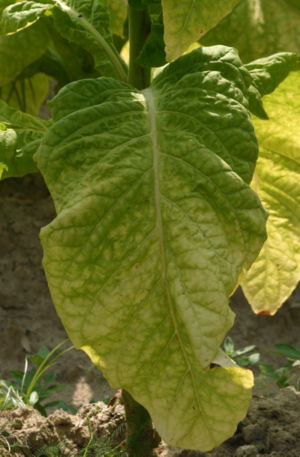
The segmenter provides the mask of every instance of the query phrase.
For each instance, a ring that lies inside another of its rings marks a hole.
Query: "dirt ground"
[[[52,220],[55,215],[51,199],[40,175],[34,174],[18,180],[10,179],[0,182],[0,378],[9,379],[10,370],[23,369],[25,354],[37,352],[42,345],[52,348],[66,338],[66,334],[57,316],[50,297],[41,264],[42,252],[38,236],[40,228]],[[187,457],[205,456],[220,457],[255,457],[259,455],[270,457],[300,457],[300,395],[291,389],[278,390],[268,386],[266,391],[257,390],[247,417],[239,426],[236,435],[211,453],[199,453],[160,448],[160,455]],[[44,424],[43,433],[51,429],[55,436],[61,436],[61,429],[57,430],[61,418],[70,436],[77,436],[77,444],[73,439],[71,448],[77,450],[85,443],[89,435],[87,424],[83,424],[84,408],[91,408],[90,401],[99,401],[114,394],[100,372],[91,368],[91,364],[85,353],[73,350],[64,358],[60,359],[55,367],[58,382],[69,385],[68,389],[59,393],[56,398],[62,399],[78,408],[85,404],[76,416],[68,416],[65,412],[57,411],[46,419],[42,418],[34,411],[28,410],[9,413],[19,415],[17,423],[18,431],[24,433],[26,421],[34,417],[38,424]],[[255,343],[259,351],[273,350],[273,343],[289,343],[300,348],[300,292],[299,287],[279,312],[273,317],[253,315],[240,289],[233,295],[231,305],[236,315],[235,324],[230,334],[237,348]],[[99,402],[101,419],[94,419],[95,430],[101,435],[102,425],[115,420],[115,411],[104,412],[105,420],[101,411],[107,407]],[[262,352],[262,361],[276,365],[284,362],[272,354]],[[33,449],[20,454],[12,450],[7,455],[34,455]],[[118,411],[118,421],[122,423],[122,412]],[[3,413],[0,415],[0,432],[3,422]],[[12,432],[17,436],[16,428]],[[267,396],[273,392],[274,396]]]

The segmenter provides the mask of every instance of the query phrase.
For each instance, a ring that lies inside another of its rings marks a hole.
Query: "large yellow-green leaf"
[[[8,106],[5,102],[0,101],[0,179],[11,177],[21,177],[28,173],[38,171],[36,164],[33,159],[33,155],[37,150],[41,140],[47,130],[48,126],[47,122],[33,116],[26,114]]]
[[[255,129],[259,140],[260,150],[256,173],[253,184],[269,214],[267,225],[268,238],[263,247],[257,259],[247,273],[242,283],[244,292],[253,309],[257,313],[274,314],[277,310],[293,291],[300,278],[300,72],[293,72],[288,77],[277,89],[274,93],[264,98],[264,104],[270,119],[266,121],[255,120]]]
[[[164,39],[166,46],[166,52],[167,60],[170,61],[178,57],[187,50],[190,44],[196,41],[218,23],[223,17],[229,13],[240,0],[162,0],[165,33],[164,34]]]
[[[205,45],[211,45],[220,43],[236,47],[239,51],[242,60],[246,62],[275,53],[285,51],[300,53],[300,0],[241,0],[229,15],[224,18],[217,26],[201,38],[201,43]]]
[[[255,193],[249,186],[257,157],[257,143],[247,106],[249,80],[234,50],[222,47],[199,49],[167,66],[154,80],[150,88],[143,91],[109,78],[81,81],[69,84],[50,102],[55,120],[35,156],[54,200],[58,216],[41,233],[44,255],[44,265],[53,301],[67,331],[76,346],[85,350],[113,387],[123,387],[149,411],[160,434],[171,444],[183,447],[209,450],[231,435],[247,410],[252,382],[252,372],[237,367],[219,366],[211,368],[225,334],[233,322],[233,314],[228,305],[228,298],[235,286],[243,268],[249,267],[257,255],[265,238],[265,213]]]

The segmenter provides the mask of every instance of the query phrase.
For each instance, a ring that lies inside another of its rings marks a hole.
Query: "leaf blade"
[[[105,0],[98,1],[92,0],[56,0],[56,7],[51,10],[54,20],[55,25],[62,36],[68,40],[73,42],[83,48],[91,54],[95,60],[96,67],[101,70],[101,73],[106,76],[112,76],[121,80],[127,80],[126,66],[113,46],[112,36],[109,29],[109,19],[107,3]]]
[[[0,121],[4,127],[0,131],[0,163],[3,169],[1,179],[12,177],[20,177],[32,172],[38,171],[36,164],[33,159],[33,155],[36,151],[40,143],[41,139],[46,132],[49,124],[47,122],[30,115],[21,112],[8,106],[5,102],[0,101]]]
[[[2,34],[6,34],[15,33],[27,27],[33,25],[37,21],[43,16],[45,12],[53,7],[53,3],[40,2],[32,1],[25,0],[20,2],[12,3],[5,8],[2,13],[0,25]]]
[[[166,52],[167,60],[170,61],[178,57],[187,50],[190,44],[196,41],[204,34],[214,26],[237,4],[239,0],[228,0],[224,1],[216,0],[210,1],[204,0],[187,0],[175,2],[172,0],[162,0],[165,31],[164,38],[166,46]]]
[[[233,315],[228,306],[228,300],[242,269],[253,261],[265,236],[264,229],[265,214],[256,196],[249,186],[257,152],[257,145],[247,109],[247,83],[236,55],[227,48],[207,49],[202,48],[170,65],[155,79],[151,88],[141,92],[126,84],[107,78],[69,84],[52,102],[55,122],[37,153],[38,162],[53,197],[58,215],[54,221],[42,230],[41,237],[44,250],[44,264],[54,303],[74,343],[87,352],[113,386],[122,386],[148,409],[163,436],[172,444],[206,450],[211,449],[231,434],[247,408],[252,382],[252,374],[237,367],[210,368],[227,329],[232,325]],[[235,121],[239,129],[239,140],[248,149],[244,161],[236,160],[234,150],[224,131],[228,133]],[[218,90],[224,95],[219,100],[210,78],[205,78],[210,70],[219,83]],[[225,149],[221,148],[213,133],[218,128]],[[217,71],[215,66],[216,54],[224,58]],[[230,116],[224,118],[224,111],[229,109],[227,96],[230,100]],[[182,410],[187,411],[186,424],[182,425]],[[216,406],[221,401],[222,413]],[[220,102],[212,105],[212,97]]]
[[[126,20],[127,16],[127,1],[125,0],[113,0],[109,2],[110,22],[110,30],[116,35],[123,37],[123,32],[124,24]]]
[[[219,43],[230,46],[236,47],[243,62],[247,62],[276,53],[289,51],[300,54],[300,40],[298,31],[300,26],[300,10],[298,2],[292,2],[288,0],[243,0],[237,4],[231,13],[227,16],[213,29],[200,39],[203,45],[213,45]]]
[[[255,120],[255,126],[260,144],[260,153],[257,166],[257,175],[254,181],[254,185],[263,203],[270,214],[267,224],[268,237],[257,259],[247,273],[242,283],[243,290],[255,313],[264,313],[273,315],[290,295],[298,283],[300,274],[299,265],[299,233],[299,205],[300,141],[298,127],[300,121],[298,111],[300,88],[300,77],[299,72],[292,72],[273,94],[265,97],[265,105],[271,118],[268,122]]]
[[[31,77],[20,78],[10,84],[1,87],[1,99],[11,106],[34,116],[38,116],[41,105],[45,100],[49,90],[49,78],[44,74],[40,73],[36,73]]]
[[[0,64],[1,68],[0,81],[0,86],[9,84],[29,65],[43,55],[47,48],[49,39],[47,31],[41,22],[39,20],[31,26],[13,34],[0,36]],[[10,62],[9,66],[6,62]]]

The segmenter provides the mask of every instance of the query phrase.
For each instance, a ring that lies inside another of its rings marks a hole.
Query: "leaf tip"
[[[262,311],[256,312],[255,310],[255,314],[259,315],[263,315],[272,316],[273,314],[269,311],[264,310]]]

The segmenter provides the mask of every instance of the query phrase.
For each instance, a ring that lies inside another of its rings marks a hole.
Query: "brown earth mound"
[[[0,413],[0,455],[4,457],[13,456],[17,457],[46,456],[52,457],[57,455],[62,456],[74,457],[80,454],[80,450],[84,449],[90,441],[98,441],[103,442],[103,446],[114,448],[124,440],[125,432],[123,407],[118,404],[107,406],[103,401],[92,404],[82,406],[75,416],[62,410],[57,410],[47,417],[42,416],[38,411],[30,407],[19,408],[11,411],[4,411]]]
[[[46,418],[42,416],[35,410],[28,407],[0,413],[0,455],[5,457],[12,456],[18,457],[43,456],[52,456],[56,455],[72,457],[82,455],[82,451],[88,444],[92,436],[92,444],[99,440],[103,442],[107,449],[123,446],[125,432],[124,413],[123,408],[119,403],[109,406],[102,402],[82,406],[75,416],[61,410],[57,410]],[[157,455],[163,457],[300,457],[300,393],[289,387],[268,398],[254,396],[248,413],[245,419],[240,423],[234,436],[217,448],[208,453],[171,448],[163,443],[157,451]],[[100,457],[106,455],[99,445],[96,453],[86,454]],[[60,454],[51,454],[50,446],[54,447],[59,444]]]

